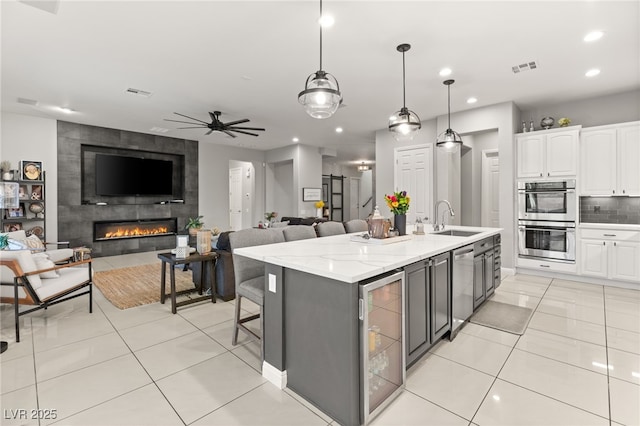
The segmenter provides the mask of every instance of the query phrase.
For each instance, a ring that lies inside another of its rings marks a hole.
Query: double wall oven
[[[571,263],[575,263],[576,243],[575,233],[577,204],[576,199],[576,183],[574,179],[555,181],[528,181],[518,182],[518,226],[519,256]]]

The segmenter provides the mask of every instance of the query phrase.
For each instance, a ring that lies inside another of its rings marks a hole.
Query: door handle
[[[550,266],[548,265],[544,265],[542,264],[538,266],[545,268],[550,268]]]
[[[611,237],[615,237],[618,235],[614,234],[603,234],[603,236]]]

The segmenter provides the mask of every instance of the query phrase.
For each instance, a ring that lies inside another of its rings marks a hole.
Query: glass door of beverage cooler
[[[404,388],[406,376],[405,372],[404,335],[404,272],[398,272],[372,282],[368,282],[360,286],[360,315],[361,357],[362,361],[361,374],[362,423],[365,424],[387,405]]]

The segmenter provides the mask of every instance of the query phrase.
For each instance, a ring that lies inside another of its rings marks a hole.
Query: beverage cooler
[[[405,372],[404,317],[404,272],[402,271],[371,281],[362,283],[359,288],[359,310],[361,345],[360,349],[361,357],[360,377],[361,397],[361,423],[366,424],[400,393],[404,387],[406,376]]]

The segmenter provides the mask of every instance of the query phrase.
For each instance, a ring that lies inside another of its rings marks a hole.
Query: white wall
[[[24,160],[41,161],[46,175],[45,203],[46,241],[57,241],[58,234],[57,221],[58,190],[57,185],[57,123],[56,119],[43,118],[3,112],[1,116],[1,122],[0,161],[11,161],[13,169],[18,169],[19,161]]]
[[[565,117],[572,119],[572,125],[580,125],[587,127],[634,121],[640,120],[640,89],[599,97],[561,103],[545,105],[535,108],[522,109],[521,118],[528,123],[532,118],[536,129],[540,130],[540,122],[543,117],[550,116],[556,120],[556,128],[558,119]],[[521,124],[516,131],[521,132]]]
[[[230,229],[229,216],[229,168],[232,161],[240,162],[244,171],[243,175],[246,179],[246,169],[250,167],[252,171],[252,184],[255,188],[251,202],[252,210],[248,215],[244,211],[245,203],[243,199],[243,224],[256,224],[264,218],[265,206],[264,190],[265,186],[265,171],[263,166],[265,154],[261,151],[213,144],[206,142],[200,141],[198,150],[199,156],[198,160],[199,182],[199,214],[204,216],[205,225],[211,229],[215,226],[224,231]],[[245,187],[243,182],[243,191]]]
[[[295,202],[293,176],[293,160],[268,165],[272,168],[274,177],[273,186],[268,189],[273,193],[273,208],[266,211],[274,211],[278,213],[279,218],[286,216],[297,217]]]

